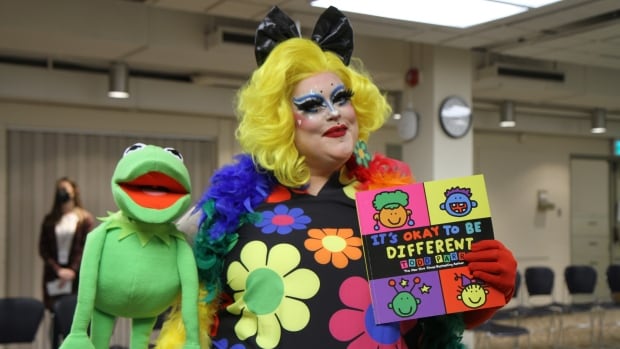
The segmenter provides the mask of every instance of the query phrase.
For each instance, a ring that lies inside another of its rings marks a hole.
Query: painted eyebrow
[[[313,99],[317,99],[325,101],[325,99],[322,94],[314,92],[309,92],[311,93],[298,97],[293,97],[293,102],[296,104],[300,104],[308,100]],[[337,95],[337,94],[344,90],[345,90],[345,88],[343,84],[336,86],[330,95],[330,99],[332,102]]]
[[[293,103],[297,105],[303,104],[305,101],[315,99],[320,100],[324,102],[325,98],[320,94],[315,92],[311,92],[311,93],[298,97],[293,97]]]
[[[341,85],[336,86],[332,92],[330,96],[331,101],[333,101],[337,94],[345,89],[344,85],[341,84]]]

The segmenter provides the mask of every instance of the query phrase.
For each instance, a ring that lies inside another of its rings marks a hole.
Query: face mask
[[[57,190],[56,195],[56,201],[59,203],[63,204],[69,201],[70,200],[70,196],[66,189],[65,188],[61,188]]]

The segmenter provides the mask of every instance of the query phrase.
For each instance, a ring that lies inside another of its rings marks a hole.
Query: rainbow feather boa
[[[236,163],[224,166],[213,175],[210,187],[198,202],[196,209],[202,210],[199,222],[199,229],[194,244],[194,251],[200,279],[207,288],[207,301],[212,301],[221,289],[221,277],[223,270],[223,260],[227,253],[236,245],[238,238],[237,229],[244,224],[254,222],[261,217],[254,212],[254,207],[265,201],[276,182],[274,177],[267,172],[257,168],[249,155],[242,154],[235,157]]]

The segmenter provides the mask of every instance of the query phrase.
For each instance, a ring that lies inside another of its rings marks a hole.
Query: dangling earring
[[[366,142],[362,140],[358,140],[355,145],[354,152],[355,159],[357,164],[366,168],[368,168],[371,157],[370,153],[368,151]]]

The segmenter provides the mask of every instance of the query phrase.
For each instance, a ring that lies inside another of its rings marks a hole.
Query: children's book
[[[463,258],[475,241],[494,238],[490,209],[483,174],[464,177],[439,180],[360,192],[356,193],[356,203],[375,320],[379,324],[506,305],[503,293],[472,276]]]

